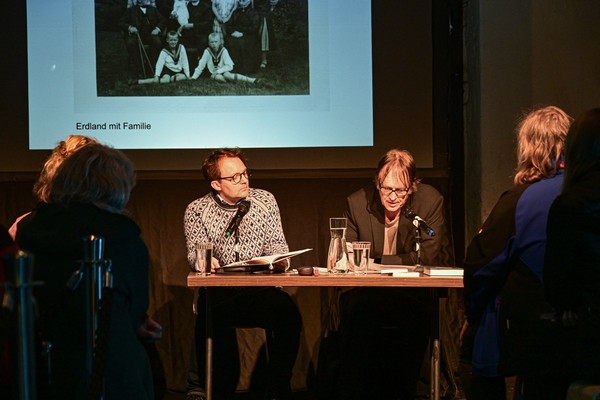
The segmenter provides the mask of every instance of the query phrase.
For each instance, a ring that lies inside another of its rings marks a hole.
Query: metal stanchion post
[[[205,380],[206,400],[213,400],[213,320],[212,309],[210,301],[209,291],[207,287],[204,292],[205,297],[206,325],[206,347],[205,362],[206,360]]]
[[[441,350],[440,339],[439,320],[440,316],[439,299],[439,295],[438,288],[430,287],[431,315],[431,323],[430,352],[431,350],[430,359],[430,400],[440,400],[440,364]]]
[[[37,398],[36,384],[36,363],[34,353],[34,318],[31,289],[33,285],[32,280],[33,271],[32,264],[32,256],[22,251],[18,251],[15,257],[15,287],[17,298],[18,343],[19,381],[19,398],[23,400],[34,400]]]
[[[104,238],[93,235],[83,238],[84,250],[84,254],[81,271],[83,275],[86,307],[86,353],[85,357],[86,363],[86,375],[88,380],[87,385],[89,387],[91,383],[91,379],[93,371],[93,361],[94,349],[96,345],[96,335],[98,324],[98,318],[99,304],[102,295],[103,279],[103,271],[102,267],[104,256]]]

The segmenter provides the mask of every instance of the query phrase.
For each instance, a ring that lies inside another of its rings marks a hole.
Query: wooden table
[[[463,288],[463,278],[459,276],[455,277],[431,277],[422,274],[418,277],[393,277],[389,275],[375,274],[360,275],[348,274],[323,274],[319,276],[300,276],[294,273],[274,274],[214,274],[207,276],[192,272],[188,275],[187,282],[188,287],[229,287],[276,286],[299,287],[303,286],[312,287],[422,287],[431,289],[432,308],[431,345],[431,359],[430,400],[439,400],[440,370],[439,310],[439,288]],[[207,400],[212,400],[212,339],[209,331],[207,335],[206,358],[206,390]],[[210,327],[210,308],[207,301],[207,327]]]

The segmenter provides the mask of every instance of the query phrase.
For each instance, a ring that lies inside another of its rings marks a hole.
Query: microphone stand
[[[410,206],[406,206],[402,211],[403,215],[412,220],[412,222],[415,227],[415,236],[416,240],[415,249],[417,254],[416,267],[415,271],[419,272],[423,272],[423,268],[421,265],[421,245],[422,241],[421,228],[423,227],[426,231],[429,236],[434,236],[435,234],[434,230],[428,226],[426,222],[422,219],[414,212]]]
[[[417,255],[417,259],[415,265],[416,266],[415,271],[418,272],[423,272],[423,268],[421,265],[421,240],[422,242],[421,228],[419,223],[417,220],[413,220],[413,224],[415,227],[415,236],[416,242],[415,247]]]

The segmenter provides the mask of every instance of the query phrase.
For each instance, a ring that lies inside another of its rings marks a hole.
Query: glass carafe
[[[348,271],[350,263],[349,262],[348,253],[346,243],[345,234],[347,223],[347,218],[330,218],[330,232],[331,236],[327,261],[327,269],[329,273],[345,273]]]

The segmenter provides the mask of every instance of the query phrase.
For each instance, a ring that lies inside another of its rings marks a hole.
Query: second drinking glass
[[[356,241],[352,242],[353,256],[353,265],[354,273],[359,275],[363,275],[367,273],[368,268],[369,264],[370,251],[371,243],[367,241]]]

